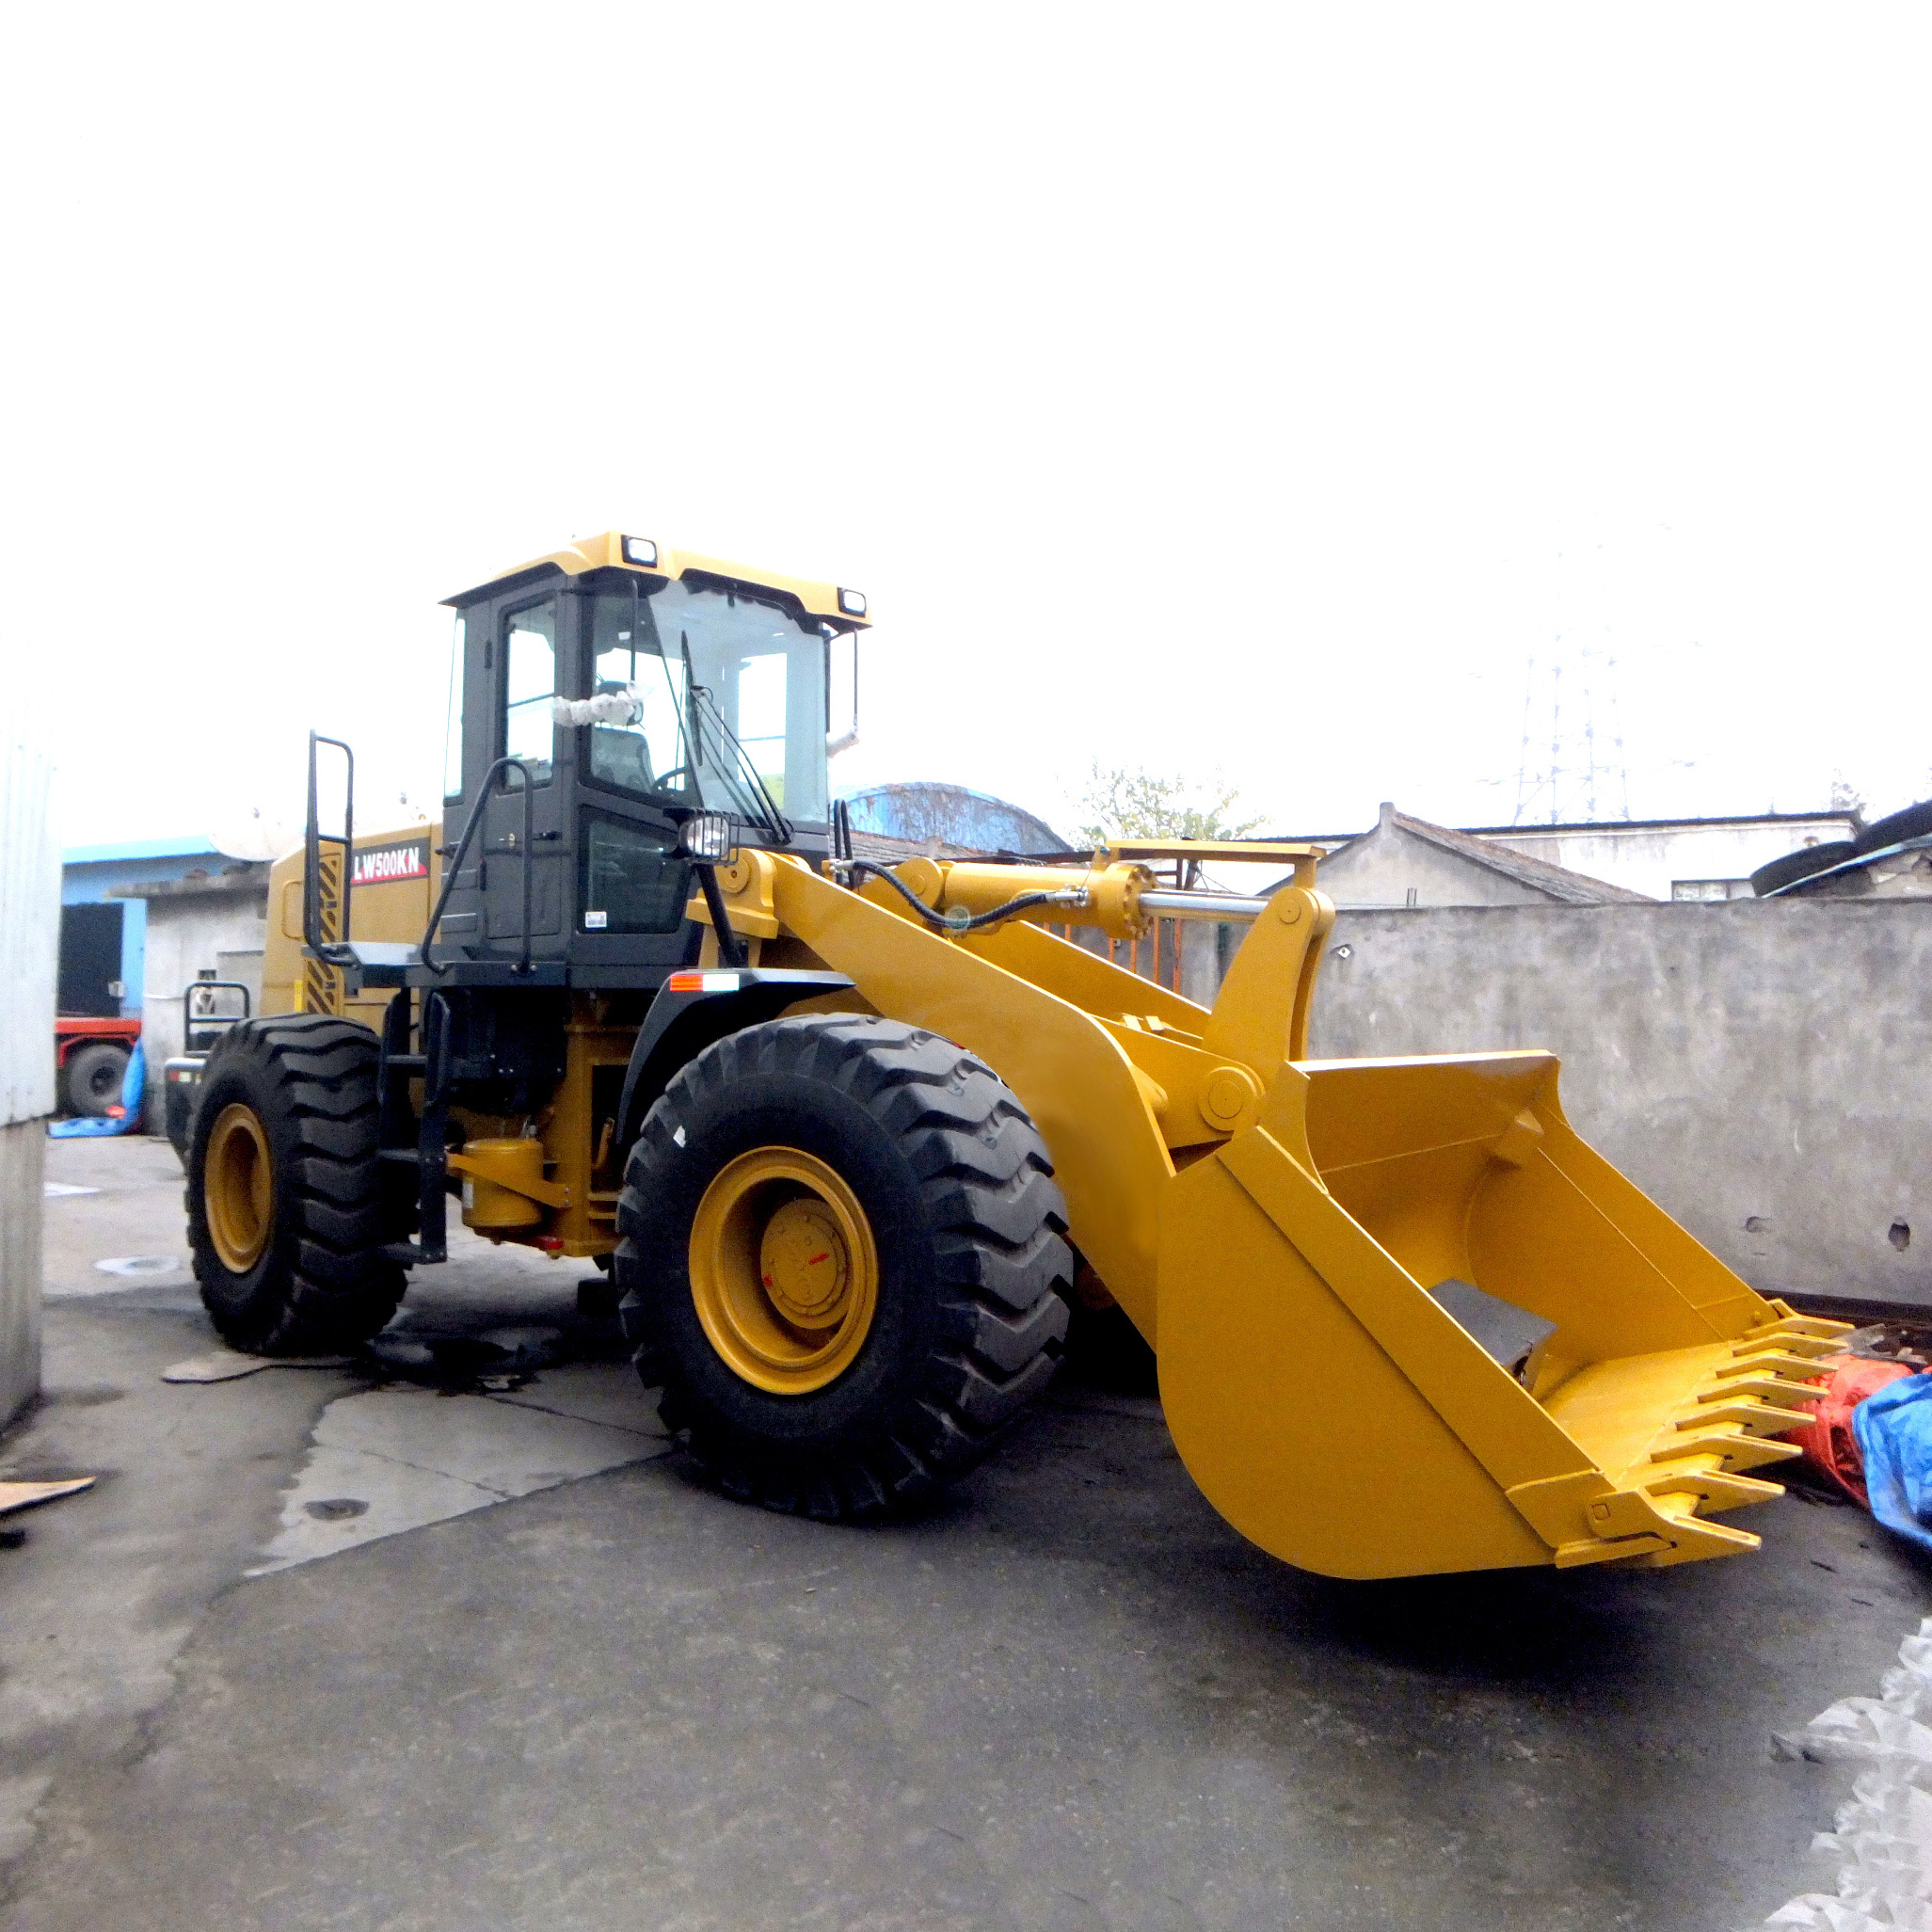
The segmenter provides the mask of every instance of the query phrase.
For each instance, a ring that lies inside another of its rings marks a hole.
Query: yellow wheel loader
[[[353,1347],[390,1320],[412,1267],[444,1262],[450,1203],[478,1235],[608,1266],[644,1376],[694,1453],[730,1494],[833,1520],[884,1513],[973,1466],[1054,1372],[1077,1268],[1084,1299],[1112,1298],[1154,1349],[1173,1438],[1202,1492],[1244,1536],[1300,1567],[1356,1578],[1541,1564],[1666,1565],[1754,1547],[1724,1515],[1780,1492],[1750,1472],[1781,1459],[1838,1329],[1755,1294],[1578,1139],[1562,1113],[1553,1056],[1537,1050],[1349,1062],[1308,1058],[1309,1009],[1333,919],[1311,847],[1237,848],[1293,874],[1265,901],[1163,887],[1153,865],[1216,856],[1208,846],[1114,848],[1065,864],[860,860],[827,797],[828,667],[868,621],[863,596],[609,534],[540,557],[459,595],[443,823],[358,836],[349,748],[311,737],[308,838],[273,874],[263,1014],[229,1028],[201,1070],[189,1148],[187,1206],[196,1269],[214,1323],[235,1347],[272,1353]],[[1210,1010],[1112,959],[1160,919],[1246,928]],[[338,756],[344,769],[340,818],[317,799]]]

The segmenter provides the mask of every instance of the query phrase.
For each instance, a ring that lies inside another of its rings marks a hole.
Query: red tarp
[[[1870,1508],[1863,1474],[1863,1463],[1852,1428],[1852,1413],[1860,1402],[1889,1383],[1918,1371],[1903,1364],[1845,1355],[1820,1358],[1819,1369],[1829,1372],[1829,1381],[1813,1413],[1812,1420],[1788,1432],[1785,1439],[1800,1445],[1806,1461],[1832,1479],[1862,1507]]]

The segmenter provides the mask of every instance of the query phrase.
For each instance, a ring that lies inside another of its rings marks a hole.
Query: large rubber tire
[[[1875,822],[1850,842],[1852,854],[1861,854],[1909,839],[1932,835],[1932,799],[1912,805]]]
[[[70,1057],[62,1072],[65,1103],[71,1113],[88,1118],[105,1118],[110,1107],[120,1102],[130,1054],[127,1048],[111,1041],[97,1040],[79,1046]]]
[[[1042,1140],[1014,1094],[982,1062],[940,1037],[887,1019],[822,1014],[753,1026],[713,1044],[678,1073],[649,1113],[629,1158],[618,1213],[617,1284],[644,1380],[663,1386],[663,1419],[729,1495],[827,1521],[874,1518],[911,1503],[968,1471],[991,1450],[1053,1374],[1069,1315],[1062,1291],[1072,1276],[1064,1204]],[[775,1393],[748,1381],[714,1347],[698,1315],[692,1281],[693,1227],[707,1191],[733,1162],[759,1149],[796,1149],[831,1168],[863,1210],[877,1253],[877,1301],[858,1353],[827,1385],[803,1393]]]
[[[405,1291],[405,1270],[379,1252],[393,1231],[381,1206],[376,1083],[378,1038],[364,1026],[323,1014],[254,1019],[228,1029],[206,1062],[188,1149],[186,1201],[190,1246],[204,1304],[222,1337],[239,1350],[268,1355],[331,1353],[356,1347],[386,1327]],[[265,1151],[267,1185],[256,1205],[260,1250],[251,1259],[218,1201],[212,1227],[209,1199],[211,1142],[216,1142],[215,1185],[228,1199],[235,1194],[234,1167],[252,1138]]]
[[[1749,877],[1754,895],[1763,897],[1842,862],[1853,855],[1851,840],[1833,840],[1800,849],[1773,860],[1754,870]]]

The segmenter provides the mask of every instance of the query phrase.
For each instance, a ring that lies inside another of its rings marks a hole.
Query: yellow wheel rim
[[[829,1165],[800,1150],[775,1146],[754,1149],[735,1158],[715,1176],[699,1204],[690,1237],[689,1270],[696,1314],[711,1345],[736,1375],[758,1389],[779,1395],[803,1395],[829,1384],[853,1364],[868,1337],[877,1305],[879,1270],[875,1245],[866,1214],[847,1183]]]
[[[204,1165],[204,1200],[210,1235],[220,1261],[231,1273],[244,1274],[255,1265],[266,1246],[273,1222],[274,1195],[272,1163],[266,1132],[257,1112],[244,1102],[228,1105],[216,1120],[208,1141]]]

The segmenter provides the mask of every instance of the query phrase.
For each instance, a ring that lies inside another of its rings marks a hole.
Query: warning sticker
[[[426,879],[429,875],[430,841],[426,836],[423,838],[359,850],[356,854],[351,884],[357,888],[399,881]]]

